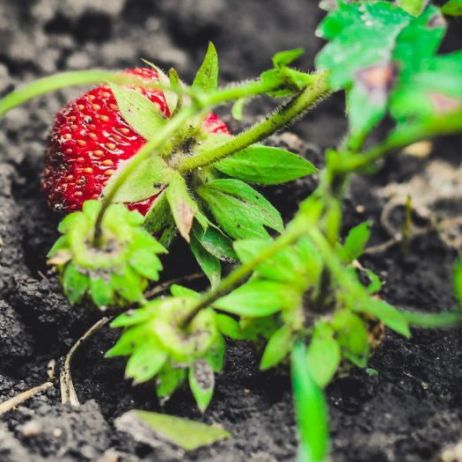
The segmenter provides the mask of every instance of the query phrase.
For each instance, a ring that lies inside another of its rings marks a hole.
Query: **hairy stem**
[[[181,323],[182,327],[186,327],[195,317],[201,310],[213,304],[216,300],[232,291],[241,283],[250,276],[257,266],[283,249],[297,241],[303,235],[305,231],[304,227],[300,221],[295,219],[291,223],[284,233],[277,238],[257,256],[251,260],[238,267],[222,280],[218,286],[201,296],[201,297],[193,307],[187,317]]]
[[[297,96],[277,110],[274,113],[252,127],[236,136],[221,145],[217,146],[201,151],[196,155],[185,159],[178,164],[178,169],[181,173],[185,173],[200,167],[208,165],[245,148],[269,136],[293,121],[328,94],[329,90],[326,73],[320,73],[313,76],[313,82],[303,90]]]

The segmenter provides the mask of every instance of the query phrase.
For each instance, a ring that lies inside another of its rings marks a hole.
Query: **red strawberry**
[[[47,194],[49,205],[56,210],[69,212],[81,209],[84,201],[98,198],[110,177],[117,169],[121,161],[131,158],[147,141],[131,128],[122,117],[113,94],[108,86],[99,86],[85,93],[65,106],[56,116],[50,135],[44,170],[41,179],[42,190]],[[164,116],[170,117],[171,113],[164,93],[157,90],[142,89],[142,93],[157,105]],[[225,123],[217,115],[210,113],[204,121],[204,129],[211,133],[230,133]],[[127,73],[139,76],[147,80],[158,80],[158,72],[152,68],[127,69]],[[137,210],[145,215],[156,196],[140,202],[128,204],[128,208]]]

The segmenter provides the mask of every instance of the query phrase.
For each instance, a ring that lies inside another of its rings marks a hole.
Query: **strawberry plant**
[[[292,66],[303,50],[280,51],[273,58],[272,67],[253,80],[220,87],[218,55],[211,43],[192,85],[183,82],[173,68],[167,74],[152,64],[118,73],[99,71],[69,72],[45,78],[17,90],[0,100],[0,116],[33,97],[73,84],[100,84],[64,107],[56,117],[49,140],[41,186],[53,209],[68,213],[59,226],[60,237],[49,253],[49,263],[55,266],[69,301],[74,304],[86,299],[112,317],[112,328],[122,329],[120,338],[105,356],[127,356],[126,376],[136,383],[153,382],[158,398],[165,401],[186,381],[202,413],[212,400],[216,374],[222,371],[226,353],[226,339],[253,342],[262,349],[260,368],[266,370],[290,360],[296,413],[300,439],[299,460],[323,461],[328,453],[327,411],[323,390],[346,363],[364,369],[377,343],[373,334],[376,327],[385,327],[410,338],[412,327],[444,327],[460,321],[461,306],[437,315],[396,308],[380,297],[380,278],[359,263],[372,233],[368,220],[344,233],[343,203],[352,175],[373,173],[385,156],[426,138],[462,132],[462,52],[438,53],[447,28],[444,16],[461,14],[458,1],[449,1],[441,8],[423,0],[321,1],[326,14],[316,33],[327,42],[317,56],[314,72],[304,72]],[[261,144],[269,136],[294,121],[335,91],[345,93],[349,129],[340,145],[327,149],[322,169],[295,153]],[[150,297],[148,288],[160,278],[162,258],[177,235],[186,241],[211,287],[203,293],[174,283],[168,296]],[[317,172],[320,178],[316,190],[303,200],[292,220],[285,224],[279,212],[257,188],[285,183]],[[213,111],[218,106],[232,104],[233,117],[243,119],[245,103],[261,95],[283,102],[259,122],[235,135]],[[460,262],[454,269],[455,298],[462,304]]]

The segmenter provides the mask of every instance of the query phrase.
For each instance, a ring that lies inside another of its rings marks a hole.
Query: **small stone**
[[[20,432],[24,437],[29,438],[35,437],[39,435],[43,431],[42,426],[37,420],[31,420],[26,423],[20,428]]]

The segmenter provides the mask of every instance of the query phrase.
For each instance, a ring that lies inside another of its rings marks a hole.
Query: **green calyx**
[[[74,212],[63,219],[58,228],[62,234],[48,254],[49,263],[55,266],[61,275],[64,290],[71,303],[78,303],[87,295],[101,310],[109,306],[115,306],[144,301],[143,293],[149,282],[157,280],[162,266],[157,254],[166,252],[165,248],[154,239],[143,227],[143,217],[137,212],[127,210],[125,206],[118,204],[111,205],[106,211],[95,238],[95,226],[102,205],[100,201],[86,201],[81,212]]]
[[[156,388],[159,398],[166,399],[189,377],[190,387],[201,411],[205,410],[212,396],[214,381],[214,373],[222,370],[225,344],[222,336],[219,332],[215,312],[210,309],[203,310],[184,328],[181,321],[188,315],[198,295],[192,291],[176,286],[171,289],[175,296],[158,299],[139,308],[120,315],[112,322],[111,326],[125,329],[118,342],[106,353],[106,357],[129,356],[126,371],[126,376],[133,379],[136,384],[156,379]]]

